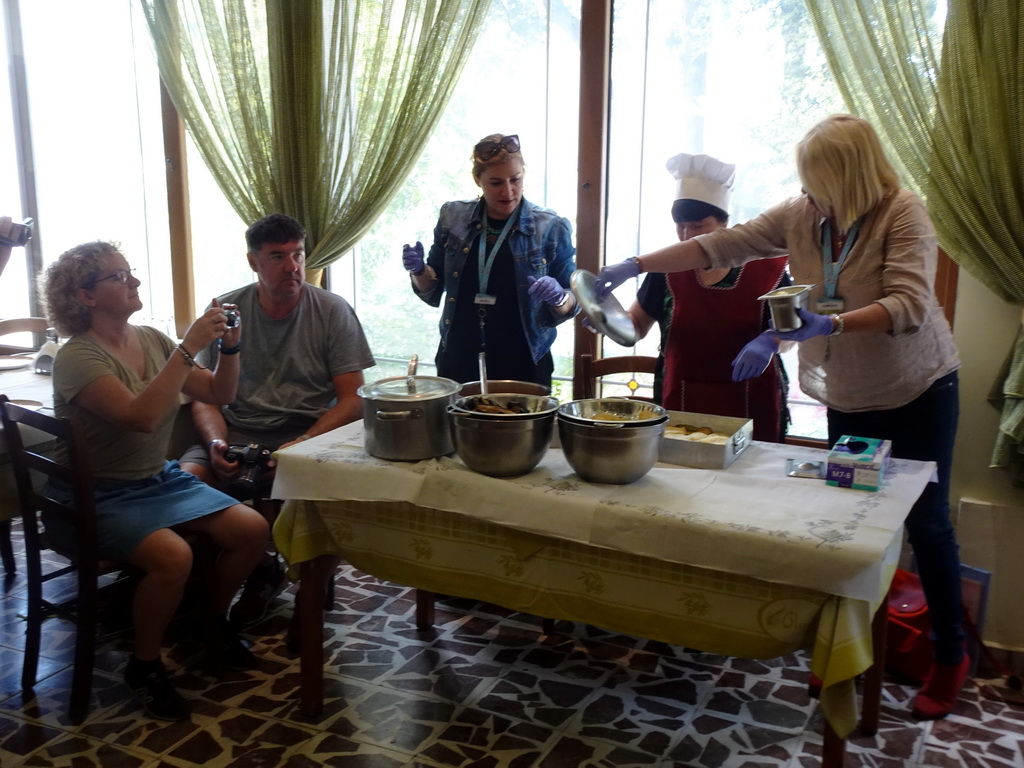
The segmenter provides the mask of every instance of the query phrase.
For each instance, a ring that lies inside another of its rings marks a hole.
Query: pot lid
[[[447,397],[460,391],[462,384],[448,378],[416,375],[417,376],[400,376],[387,378],[363,385],[357,391],[359,396],[378,400],[395,401],[419,401]]]
[[[577,269],[572,274],[570,280],[571,287],[580,307],[595,329],[622,346],[632,346],[638,341],[638,335],[631,317],[614,296],[609,293],[600,304],[595,297],[596,276],[587,270]]]

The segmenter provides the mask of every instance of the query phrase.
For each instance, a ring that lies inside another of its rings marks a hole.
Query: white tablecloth
[[[455,512],[525,532],[821,591],[840,596],[875,602],[901,546],[903,519],[935,471],[932,463],[895,460],[883,489],[873,492],[829,487],[821,480],[788,477],[785,473],[786,458],[822,459],[824,451],[756,442],[727,470],[699,470],[661,464],[634,484],[617,486],[585,483],[574,473],[559,449],[551,449],[535,471],[519,478],[497,479],[474,473],[455,457],[415,462],[387,462],[366,454],[361,421],[279,451],[274,497],[285,499],[409,502],[418,506]]]

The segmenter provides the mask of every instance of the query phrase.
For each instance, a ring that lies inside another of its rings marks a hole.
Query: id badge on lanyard
[[[822,233],[822,261],[824,281],[824,296],[815,301],[815,311],[819,314],[830,315],[842,313],[845,305],[843,299],[836,296],[838,278],[842,267],[857,237],[862,218],[855,221],[850,230],[846,241],[837,259],[833,260],[831,224],[829,220],[825,220]]]
[[[509,217],[489,253],[486,248],[486,236],[487,222],[486,207],[483,208],[478,253],[479,291],[474,298],[474,303],[483,306],[492,306],[496,304],[496,296],[487,292],[490,273],[495,259],[501,247],[512,228],[517,217],[516,213]]]

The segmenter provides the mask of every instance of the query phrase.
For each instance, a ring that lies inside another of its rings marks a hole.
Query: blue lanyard
[[[825,298],[835,298],[839,273],[856,239],[863,217],[856,220],[852,226],[837,260],[832,259],[832,248],[831,225],[829,219],[825,219],[822,236],[822,251]]]
[[[487,287],[492,266],[500,248],[518,217],[518,209],[509,217],[501,232],[489,253],[486,252],[487,215],[486,206],[482,208],[481,230],[479,242],[478,256],[479,290],[481,294],[487,294]]]

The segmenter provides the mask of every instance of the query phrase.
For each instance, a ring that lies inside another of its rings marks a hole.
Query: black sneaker
[[[242,639],[233,625],[228,620],[222,625],[223,651],[223,661],[225,666],[235,670],[245,671],[255,669],[257,662],[256,657]]]
[[[286,585],[286,576],[279,562],[275,558],[272,563],[259,566],[253,570],[243,587],[241,596],[232,607],[230,613],[231,622],[236,626],[247,626],[257,623],[263,619],[272,600],[283,591]]]
[[[174,722],[188,720],[191,713],[191,706],[175,689],[164,666],[160,660],[150,663],[141,662],[131,658],[125,670],[125,681],[140,702],[147,715],[155,719]]]

